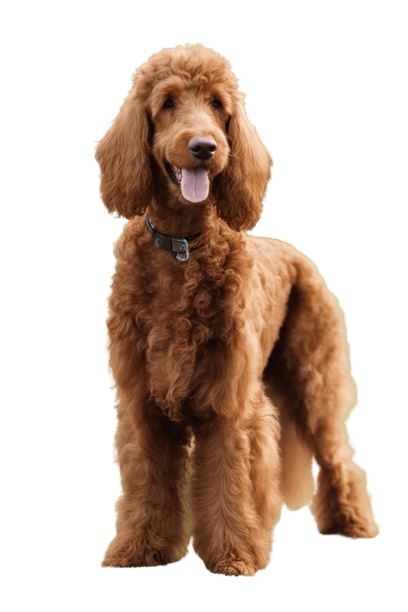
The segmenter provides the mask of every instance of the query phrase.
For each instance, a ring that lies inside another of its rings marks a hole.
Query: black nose
[[[202,160],[207,160],[213,156],[216,150],[217,146],[216,142],[212,138],[206,137],[194,137],[188,142],[188,147],[192,153],[197,159]]]

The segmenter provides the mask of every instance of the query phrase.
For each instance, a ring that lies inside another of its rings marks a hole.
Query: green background
[[[406,309],[406,203],[402,183],[407,163],[404,100],[403,40],[406,22],[400,2],[293,2],[118,2],[20,2],[3,9],[2,67],[2,318],[3,371],[2,556],[5,610],[218,609],[396,610],[404,597],[406,478],[405,469],[407,416],[403,314]],[[110,245],[122,226],[107,215],[97,197],[97,167],[92,157],[92,142],[101,136],[128,88],[130,72],[152,52],[177,42],[198,39],[224,53],[233,63],[248,98],[248,112],[276,156],[276,166],[265,214],[255,233],[277,236],[293,243],[315,260],[347,310],[355,373],[360,387],[361,403],[350,424],[362,464],[366,465],[383,534],[376,541],[355,542],[319,536],[307,511],[284,515],[278,529],[273,565],[253,579],[229,579],[209,574],[194,555],[168,568],[116,571],[99,569],[102,550],[113,535],[112,504],[118,492],[117,473],[111,463],[110,446],[115,421],[103,354],[105,297],[113,262]]]

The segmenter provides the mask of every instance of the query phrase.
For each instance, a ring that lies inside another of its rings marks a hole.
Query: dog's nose
[[[202,160],[206,160],[212,157],[215,152],[217,147],[217,143],[212,138],[208,137],[194,137],[189,141],[188,146],[191,152],[197,159]]]

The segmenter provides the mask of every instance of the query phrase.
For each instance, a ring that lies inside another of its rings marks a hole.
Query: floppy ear
[[[230,227],[238,231],[253,228],[260,216],[262,208],[262,201],[271,172],[272,159],[260,140],[253,126],[249,121],[245,112],[242,100],[236,102],[236,106],[231,116],[228,131],[231,151],[227,168],[216,178],[214,188],[216,200],[215,204],[220,217],[226,221]]]
[[[101,173],[101,196],[109,212],[117,211],[119,215],[129,219],[144,212],[151,199],[152,193],[152,174],[150,164],[149,124],[147,114],[137,93],[137,88],[134,84],[118,115],[106,134],[98,144],[95,156],[100,165]]]

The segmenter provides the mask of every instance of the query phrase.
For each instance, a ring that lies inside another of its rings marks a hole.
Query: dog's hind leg
[[[344,325],[339,307],[311,262],[294,250],[291,257],[295,279],[289,299],[287,314],[277,343],[270,358],[266,371],[278,396],[284,397],[281,408],[285,412],[282,418],[285,431],[285,420],[289,426],[287,434],[297,443],[291,446],[298,452],[301,438],[306,466],[310,461],[310,451],[314,454],[320,467],[317,492],[312,505],[320,533],[336,533],[351,537],[373,537],[378,531],[372,519],[370,505],[365,486],[365,474],[351,461],[352,451],[348,444],[344,421],[354,401],[354,385],[350,376]],[[284,451],[290,453],[292,447],[288,444]],[[286,468],[290,468],[290,459]]]

